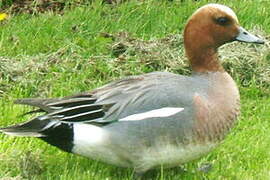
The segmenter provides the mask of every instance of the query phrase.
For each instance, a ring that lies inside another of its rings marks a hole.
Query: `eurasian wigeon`
[[[15,103],[33,106],[39,108],[34,112],[45,112],[25,123],[0,129],[0,131],[8,135],[36,137],[67,152],[74,153],[119,166],[134,168],[136,173],[143,173],[158,166],[171,167],[190,161],[211,151],[224,137],[232,127],[236,120],[239,113],[240,102],[238,89],[232,78],[223,68],[218,59],[218,48],[223,44],[234,41],[239,41],[251,43],[264,43],[261,39],[249,33],[239,25],[237,17],[229,7],[217,4],[209,4],[200,8],[190,17],[184,31],[184,46],[193,71],[192,76],[184,76],[167,72],[154,72],[137,76],[128,77],[89,92],[62,98],[38,99],[19,99]]]

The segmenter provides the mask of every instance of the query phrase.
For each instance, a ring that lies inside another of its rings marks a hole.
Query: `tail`
[[[67,152],[71,152],[73,147],[73,124],[71,123],[64,123],[59,121],[53,120],[43,120],[42,117],[44,116],[40,116],[24,123],[11,126],[3,128],[0,128],[0,132],[1,132],[8,135],[17,136],[32,137],[36,137],[41,139],[49,144],[57,147]]]
[[[52,121],[48,119],[44,119],[43,116],[39,116],[29,121],[19,124],[3,128],[0,128],[0,132],[10,135],[16,136],[37,137],[43,137],[46,135],[42,132],[44,131],[51,126],[55,125],[57,121]],[[15,101],[16,104],[20,104],[27,105],[35,107],[39,108],[38,109],[26,113],[21,116],[23,116],[27,114],[31,114],[35,113],[42,112],[48,113],[50,109],[46,107],[46,103],[57,100],[55,99],[38,99],[28,98],[26,99],[19,99]]]
[[[42,132],[51,124],[52,126],[52,122],[48,120],[44,121],[42,121],[37,118],[34,119],[27,122],[3,128],[0,128],[0,132],[4,133],[8,135],[16,136],[35,137],[43,137],[46,135]]]
[[[100,105],[96,105],[93,103],[97,100],[91,96],[93,95],[85,93],[87,94],[80,94],[73,96],[63,98],[41,99],[30,98],[17,100],[15,103],[20,104],[32,106],[38,108],[25,114],[32,114],[40,112],[43,112],[44,114],[36,117],[31,120],[24,123],[11,126],[3,128],[0,128],[0,132],[10,135],[17,136],[36,137],[41,139],[48,143],[61,149],[68,152],[71,152],[73,145],[74,133],[73,126],[73,122],[78,122],[95,119],[104,115],[104,111],[100,109]]]

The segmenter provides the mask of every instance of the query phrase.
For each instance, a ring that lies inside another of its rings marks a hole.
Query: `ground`
[[[182,31],[187,19],[195,9],[208,2],[206,1],[164,1],[151,0],[143,1],[131,0],[123,3],[113,4],[107,4],[97,0],[87,4],[82,1],[24,1],[27,5],[16,10],[16,6],[21,7],[19,1],[11,6],[14,1],[10,0],[10,4],[1,4],[2,12],[7,13],[8,17],[0,22],[0,126],[21,122],[27,119],[20,116],[29,109],[13,104],[13,99],[27,97],[55,97],[68,95],[89,90],[100,86],[115,79],[129,75],[145,73],[155,71],[168,71],[188,75],[190,70],[185,57],[183,48]],[[176,168],[171,170],[159,169],[153,174],[153,179],[269,179],[270,161],[268,134],[270,127],[268,120],[270,115],[269,107],[270,97],[270,49],[269,39],[270,27],[269,22],[270,14],[268,1],[236,1],[222,0],[217,2],[231,6],[236,12],[243,27],[267,40],[265,45],[254,45],[235,42],[219,49],[223,65],[236,81],[240,89],[242,109],[242,114],[236,126],[217,149],[208,155],[198,160],[182,165],[186,171]],[[16,138],[0,135],[0,179],[111,179],[131,179],[133,173],[131,169],[122,169],[74,155],[65,153],[36,139],[28,138]],[[196,170],[200,165],[210,163],[214,166],[209,173],[203,173]],[[40,5],[45,2],[53,2],[50,6]]]

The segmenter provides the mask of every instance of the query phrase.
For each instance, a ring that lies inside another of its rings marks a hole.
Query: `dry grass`
[[[30,81],[38,81],[38,78],[30,78],[34,76],[42,78],[48,73],[57,73],[55,72],[50,72],[50,68],[57,65],[76,71],[81,65],[88,66],[95,65],[96,62],[105,61],[109,64],[112,72],[117,72],[120,74],[129,75],[131,64],[139,65],[143,64],[150,71],[169,71],[181,74],[190,74],[190,69],[186,58],[184,54],[183,43],[183,39],[181,35],[170,35],[162,39],[144,40],[136,38],[125,32],[121,32],[116,34],[101,33],[100,36],[104,38],[110,38],[111,42],[108,46],[112,54],[101,56],[96,56],[86,59],[75,53],[71,55],[66,55],[69,48],[63,48],[52,54],[42,54],[34,57],[24,56],[11,59],[2,57],[0,61],[0,78],[5,81],[0,82],[0,94],[8,90],[12,85],[12,83],[34,83]],[[257,45],[234,42],[226,45],[220,49],[221,60],[226,70],[243,86],[248,86],[255,83],[259,87],[270,87],[270,48],[269,37],[265,33],[258,29],[253,29],[253,33],[266,37],[266,45]],[[140,71],[136,73],[142,73]]]
[[[62,96],[92,89],[121,76],[145,73],[153,71],[169,71],[181,74],[190,74],[190,70],[184,53],[182,36],[180,32],[186,19],[197,7],[206,2],[201,1],[181,4],[174,1],[170,3],[158,1],[151,1],[143,3],[133,1],[117,5],[98,5],[81,8],[69,9],[62,15],[55,13],[36,14],[37,16],[21,14],[11,17],[2,24],[2,30],[0,66],[0,99],[1,109],[0,114],[1,126],[24,121],[24,119],[17,117],[27,109],[12,104],[13,98],[28,97],[51,97]],[[242,101],[242,117],[239,124],[221,146],[207,157],[193,163],[185,164],[186,172],[173,171],[167,170],[158,174],[156,179],[269,179],[269,141],[266,141],[269,130],[268,116],[270,77],[270,65],[269,36],[257,27],[251,31],[264,37],[268,42],[264,45],[255,45],[236,42],[224,46],[220,49],[221,59],[225,68],[237,81],[240,86]],[[58,179],[62,180],[73,179],[132,179],[132,170],[121,170],[98,162],[64,153],[50,146],[35,139],[11,138],[0,135],[1,140],[0,167],[0,180],[15,180],[30,179],[32,174],[37,179]],[[245,27],[251,27],[255,24],[259,24],[268,31],[269,20],[268,12],[262,8],[269,6],[256,2],[218,1],[232,6],[235,2],[234,9],[239,9],[239,18]],[[203,164],[208,162],[213,163],[213,168],[209,173],[204,174],[194,171],[199,164]],[[161,21],[162,26],[158,26]],[[27,150],[32,150],[31,154]]]

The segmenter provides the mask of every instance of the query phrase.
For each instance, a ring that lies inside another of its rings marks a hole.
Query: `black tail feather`
[[[41,137],[45,135],[41,132],[53,121],[48,120],[44,120],[42,121],[37,118],[34,119],[27,122],[15,125],[3,128],[0,128],[0,132],[2,132],[9,135],[18,136],[24,136]]]
[[[35,137],[39,138],[46,142],[63,150],[67,152],[71,152],[73,145],[73,124],[69,123],[65,123],[57,121],[49,120],[40,120],[38,116],[37,118],[34,119],[24,123],[11,126],[3,128],[0,128],[0,132],[1,132],[8,135],[18,136]]]

